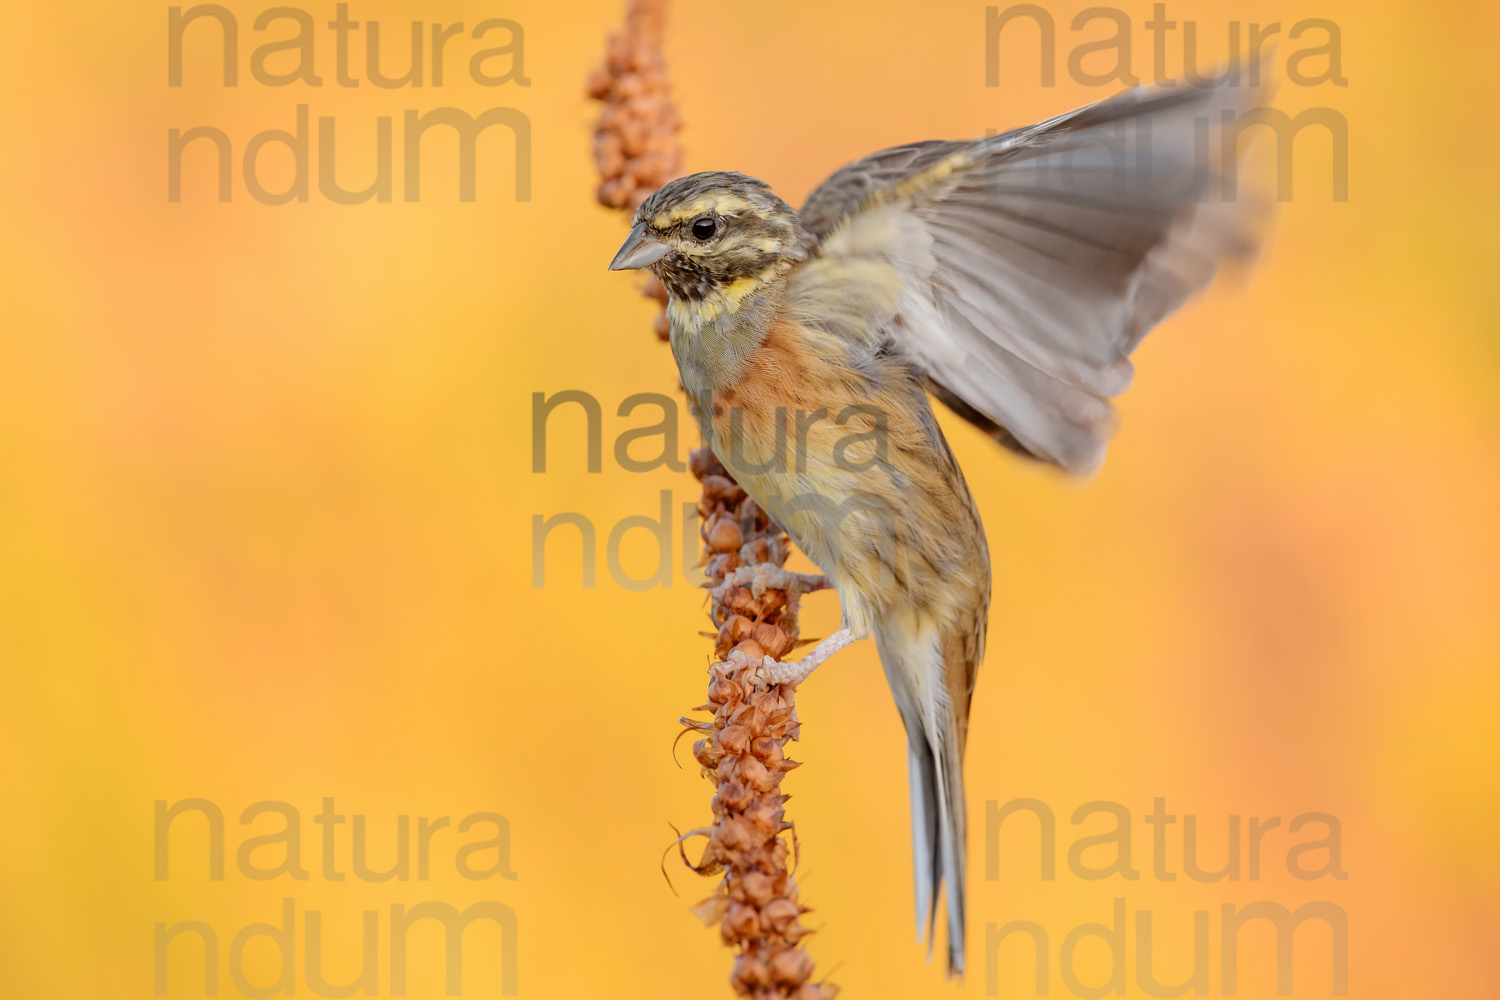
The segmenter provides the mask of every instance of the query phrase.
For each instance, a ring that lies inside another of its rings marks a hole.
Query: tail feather
[[[965,966],[965,928],[966,814],[962,768],[962,741],[966,730],[968,693],[957,703],[948,697],[941,648],[950,644],[879,629],[876,636],[882,662],[908,733],[914,883],[918,943],[927,942],[929,958],[935,945],[935,928],[941,891],[945,888],[949,975],[963,973]]]
[[[909,739],[909,767],[916,930],[918,944],[927,943],[930,960],[934,935],[937,893],[943,874],[940,857],[936,782],[930,748],[924,743]]]
[[[918,942],[926,941],[930,958],[935,942],[935,926],[939,903],[939,891],[945,888],[949,974],[963,973],[965,966],[965,929],[966,813],[961,762],[953,737],[941,733],[932,738],[921,732],[910,735],[909,746],[914,867],[916,881]]]
[[[948,940],[948,970],[951,975],[963,973],[965,968],[966,912],[966,808],[962,769],[955,736],[945,733],[941,750],[934,749],[934,760],[939,762],[935,770],[938,788],[941,851],[940,858],[946,889]]]

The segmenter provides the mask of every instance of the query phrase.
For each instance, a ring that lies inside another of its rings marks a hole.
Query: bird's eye
[[[706,241],[712,238],[718,232],[718,223],[714,218],[705,216],[694,221],[691,226],[691,233],[694,238],[701,241]]]

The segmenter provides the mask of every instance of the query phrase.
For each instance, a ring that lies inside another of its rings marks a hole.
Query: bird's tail
[[[927,942],[930,957],[934,944],[940,891],[946,883],[946,911],[949,975],[965,971],[966,806],[962,771],[973,663],[967,661],[972,643],[951,640],[931,630],[914,631],[877,627],[876,637],[884,669],[906,726],[909,748],[909,771],[917,933],[918,942]]]

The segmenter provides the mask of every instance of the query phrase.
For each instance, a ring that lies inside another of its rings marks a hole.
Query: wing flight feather
[[[880,336],[921,366],[934,394],[1015,450],[1083,475],[1098,466],[1115,425],[1110,398],[1126,390],[1134,373],[1129,357],[1148,331],[1212,279],[1219,261],[1251,252],[1260,203],[1242,194],[1238,200],[1221,192],[1224,131],[1257,97],[1239,75],[1227,74],[1201,86],[1134,90],[1027,128],[970,142],[930,141],[884,150],[843,167],[813,192],[801,213],[804,228],[818,241],[817,253],[794,278],[793,299],[804,314],[816,313],[819,300],[837,300],[847,326],[851,301],[867,301],[862,334]],[[862,295],[853,286],[883,273],[881,294]]]

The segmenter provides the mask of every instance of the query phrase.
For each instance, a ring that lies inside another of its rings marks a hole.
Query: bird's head
[[[650,268],[676,300],[690,302],[746,290],[776,277],[809,254],[810,240],[803,232],[796,211],[772,193],[764,182],[736,172],[713,171],[694,174],[669,182],[645,200],[635,214],[633,230],[609,266],[612,270]]]

